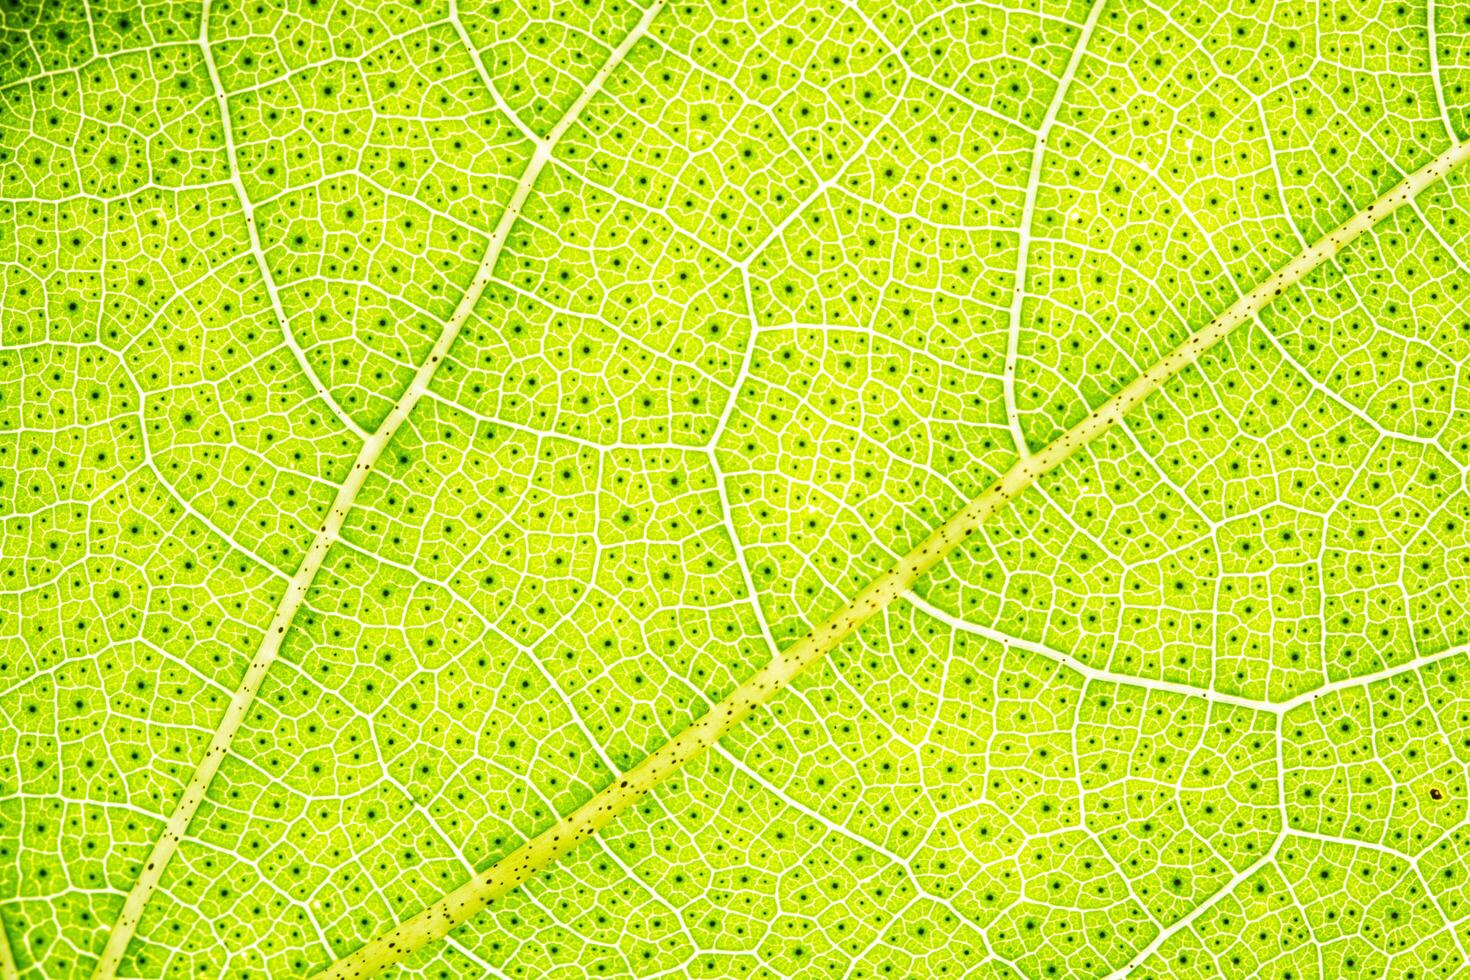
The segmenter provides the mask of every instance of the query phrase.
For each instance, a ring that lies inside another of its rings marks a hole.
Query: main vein
[[[313,980],[354,980],[372,975],[446,934],[591,836],[712,745],[738,723],[825,656],[858,627],[901,597],[911,586],[1010,501],[1118,423],[1136,405],[1196,361],[1205,352],[1351,242],[1470,158],[1470,140],[1455,144],[1293,258],[1039,452],[1021,458],[982,493],[927,536],[922,542],[841,608],[741,684],[698,719],[568,815],[436,902],[329,966]]]
[[[331,546],[336,542],[348,513],[388,443],[427,391],[435,374],[490,281],[497,260],[535,182],[551,157],[552,150],[631,48],[643,36],[666,0],[653,0],[640,19],[550,131],[539,141],[488,241],[475,275],[424,361],[377,430],[367,437],[296,572],[288,582],[266,631],[204,754],[129,892],[93,974],[93,980],[113,980],[147,905],[243,722]],[[207,30],[210,3],[206,0],[200,42],[209,57]],[[253,213],[246,212],[246,222],[254,222]],[[229,112],[221,96],[221,112]]]
[[[3,920],[0,918],[0,980],[18,980],[19,973]]]

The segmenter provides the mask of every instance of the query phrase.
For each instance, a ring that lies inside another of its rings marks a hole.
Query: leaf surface
[[[1430,162],[1456,160],[1468,52],[1463,12],[1448,6],[1217,8],[1203,4],[570,4],[23,6],[5,13],[0,128],[0,383],[4,590],[0,594],[0,915],[18,976],[294,976],[323,970],[602,799],[632,807],[404,966],[450,976],[1109,975],[1421,975],[1464,967],[1465,647],[1466,179]],[[699,720],[776,670],[783,689],[729,730]],[[615,790],[684,741],[714,751],[680,756],[636,800]],[[856,631],[803,640],[878,595]],[[925,554],[926,537],[945,527],[973,531]],[[1206,352],[1187,345],[1234,315]]]

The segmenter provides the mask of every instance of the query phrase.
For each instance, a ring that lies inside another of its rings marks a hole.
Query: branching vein
[[[474,277],[421,366],[380,425],[365,441],[295,574],[289,580],[265,633],[206,750],[128,894],[93,974],[95,980],[110,980],[116,973],[148,902],[185,835],[235,737],[241,727],[329,550],[338,538],[346,518],[367,479],[392,438],[428,390],[433,377],[487,287],[503,247],[554,147],[635,43],[643,36],[665,0],[654,0],[640,20],[533,153],[489,239]],[[206,2],[203,18],[207,30],[209,10]]]
[[[576,809],[469,881],[319,973],[317,980],[346,980],[370,976],[445,935],[586,840],[718,741],[728,731],[821,660],[857,628],[907,594],[917,580],[941,562],[997,512],[1120,422],[1131,410],[1325,262],[1470,157],[1470,141],[1451,146],[1307,248],[1236,301],[1043,449],[1019,460],[994,483],[831,616],[777,656],[681,732]],[[1218,901],[1219,893],[1154,941],[1152,948]],[[1282,838],[1278,837],[1269,854],[1235,877],[1240,882],[1275,853]]]

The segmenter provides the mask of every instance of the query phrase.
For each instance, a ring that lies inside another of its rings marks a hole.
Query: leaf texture
[[[488,909],[402,959],[403,972],[439,976],[1431,976],[1465,970],[1466,681],[1467,191],[1460,171],[1470,11],[1463,4],[943,3],[213,3],[15,5],[0,17],[0,486],[0,925],[0,976],[298,976],[330,969],[467,882],[517,869]],[[522,845],[611,803],[601,832],[519,863]]]

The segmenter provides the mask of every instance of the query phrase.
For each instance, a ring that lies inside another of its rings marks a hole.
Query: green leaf
[[[265,4],[17,5],[0,13],[0,534],[0,977],[362,975],[392,963],[435,976],[1427,975],[1466,968],[1465,884],[1470,412],[1464,104],[1470,24],[1452,4],[1218,9],[1205,4],[562,3]]]

